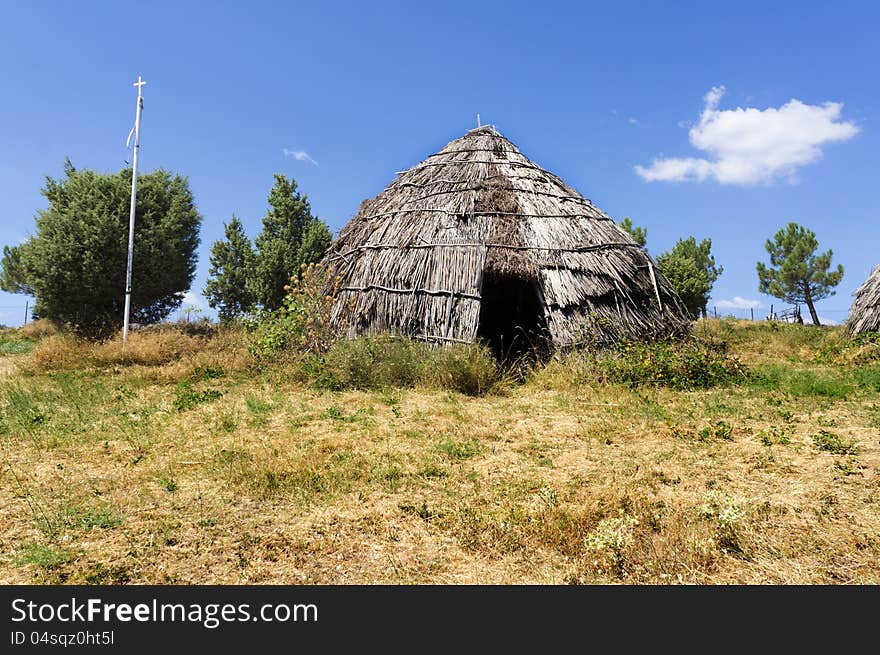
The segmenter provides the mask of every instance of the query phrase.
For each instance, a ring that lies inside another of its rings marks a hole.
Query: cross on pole
[[[142,88],[146,83],[139,74],[138,81],[133,84],[138,89],[136,116],[134,130],[133,159],[132,184],[129,221],[128,252],[126,273],[125,302],[122,347],[123,353],[125,349],[129,328],[131,296],[131,284],[136,204],[137,182],[137,168],[139,148],[139,140],[141,116],[143,107]]]

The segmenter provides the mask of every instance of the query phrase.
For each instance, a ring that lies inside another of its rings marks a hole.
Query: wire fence
[[[773,305],[754,308],[730,307],[711,305],[707,307],[708,318],[730,318],[761,321],[766,320],[797,320],[796,315],[798,308],[801,318],[807,323],[811,322],[808,309],[804,306],[798,306],[781,304],[777,305]],[[827,308],[817,307],[816,311],[822,324],[841,324],[846,322],[849,314],[849,308]]]

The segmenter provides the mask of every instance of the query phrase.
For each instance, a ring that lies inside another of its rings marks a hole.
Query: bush
[[[595,369],[602,380],[623,383],[633,387],[645,385],[669,387],[680,390],[703,389],[749,377],[747,371],[738,359],[728,354],[724,343],[692,339],[683,341],[625,342],[619,345],[616,351],[597,354],[595,360]]]
[[[250,349],[251,354],[259,361],[272,361],[283,351],[293,351],[319,353],[325,352],[333,342],[334,336],[330,327],[330,314],[338,287],[338,281],[333,285],[329,294],[324,292],[329,287],[326,269],[313,264],[303,265],[301,274],[292,276],[282,307],[270,312],[264,311],[253,316],[245,323],[252,335]]]
[[[848,440],[837,434],[823,429],[811,437],[817,449],[839,455],[855,455],[859,453],[858,446],[854,441]]]

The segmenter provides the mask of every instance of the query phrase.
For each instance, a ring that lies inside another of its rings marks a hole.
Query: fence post
[[[754,321],[754,308],[750,308],[751,320]]]
[[[718,307],[714,306],[713,307],[714,318],[717,319],[717,308]]]

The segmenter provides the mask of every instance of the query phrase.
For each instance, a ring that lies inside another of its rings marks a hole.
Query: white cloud
[[[294,150],[286,148],[282,148],[282,152],[284,156],[293,158],[298,161],[306,161],[311,163],[315,165],[315,166],[319,166],[318,162],[313,159],[306,151],[302,150]]]
[[[758,300],[747,299],[736,295],[732,300],[721,300],[713,304],[719,309],[727,310],[738,309],[759,309],[765,306]]]
[[[823,325],[833,326],[840,325],[840,322],[830,318],[819,316],[820,323]]]
[[[188,307],[204,310],[208,308],[206,300],[199,295],[195,294],[190,291],[184,292],[181,308]]]
[[[797,168],[817,161],[822,155],[820,145],[848,140],[860,131],[854,123],[840,120],[843,103],[827,102],[820,105],[808,105],[795,98],[778,108],[770,107],[762,110],[753,107],[719,110],[718,105],[725,92],[725,87],[713,87],[704,97],[705,105],[698,122],[689,129],[689,141],[697,149],[707,154],[708,158],[690,157],[655,158],[649,166],[635,165],[636,173],[647,181],[703,181],[711,178],[722,184],[750,185],[782,178],[794,180]]]
[[[635,117],[631,117],[627,119],[629,123],[636,126],[640,126],[641,125],[640,121],[636,118]]]

